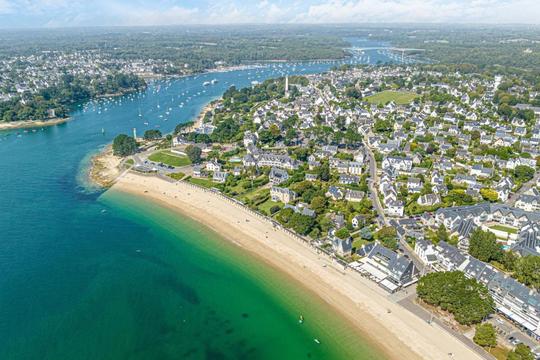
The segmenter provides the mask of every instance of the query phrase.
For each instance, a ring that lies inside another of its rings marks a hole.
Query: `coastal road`
[[[443,321],[434,316],[428,311],[415,302],[416,292],[411,286],[407,290],[409,294],[397,301],[397,303],[420,318],[433,326],[437,326],[443,329],[452,335],[461,342],[483,358],[487,360],[493,360],[496,358],[488,353],[481,347],[477,345],[470,339],[458,331],[453,329]],[[449,355],[451,360],[454,357]]]

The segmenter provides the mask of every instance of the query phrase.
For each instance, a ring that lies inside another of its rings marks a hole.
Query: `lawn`
[[[262,212],[266,214],[270,214],[270,208],[276,205],[282,208],[283,206],[284,205],[279,202],[275,202],[270,199],[267,200],[258,206],[258,209]]]
[[[500,231],[505,232],[511,234],[517,234],[518,232],[519,231],[515,228],[510,227],[502,225],[494,225],[490,227],[491,229]]]
[[[392,101],[399,105],[403,105],[408,104],[414,100],[418,95],[412,92],[396,91],[386,90],[368,97],[366,99],[369,103],[376,104],[385,104]]]
[[[184,156],[180,156],[174,155],[168,151],[160,151],[152,154],[148,157],[149,160],[154,162],[161,163],[172,166],[179,167],[184,166],[192,164],[191,163],[188,157]]]
[[[206,188],[210,188],[215,187],[216,183],[208,179],[204,178],[189,178],[188,180],[189,182]]]
[[[501,347],[499,346],[496,347],[491,349],[488,352],[492,355],[498,360],[503,360],[507,359],[507,356],[509,352],[509,350]]]
[[[185,174],[181,172],[176,172],[178,173],[171,173],[167,175],[173,179],[178,180],[182,180],[180,179],[184,178]]]

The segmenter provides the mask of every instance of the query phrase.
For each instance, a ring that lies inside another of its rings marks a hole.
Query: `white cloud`
[[[12,4],[7,0],[0,0],[0,15],[5,14],[9,14],[13,9]]]
[[[309,6],[307,10],[294,18],[293,22],[326,23],[402,22],[417,22],[432,23],[449,22],[472,23],[540,23],[540,2],[536,0],[475,0],[471,1],[455,0],[365,0],[354,1],[350,0],[331,0],[325,2]]]
[[[109,9],[113,11],[112,15],[117,18],[118,24],[125,25],[180,25],[190,23],[199,16],[199,8],[187,8],[178,6],[174,6],[164,9],[159,9],[143,7],[117,6],[112,5]]]
[[[255,0],[251,1],[239,0],[209,0],[187,6],[184,1],[176,0],[0,0],[0,14],[12,14],[11,22],[16,24],[16,16],[36,18],[36,25],[64,26],[89,25],[155,25],[277,23],[373,23],[380,22],[397,23],[411,22],[434,23],[523,23],[540,24],[540,0]]]

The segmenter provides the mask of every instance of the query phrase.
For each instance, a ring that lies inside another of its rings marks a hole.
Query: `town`
[[[128,162],[134,171],[145,173],[155,172],[218,192],[269,218],[299,235],[344,266],[354,269],[375,282],[397,299],[419,302],[446,325],[472,339],[475,331],[466,326],[477,324],[493,329],[511,347],[525,343],[540,357],[540,278],[540,174],[537,170],[540,157],[540,116],[538,79],[507,72],[502,73],[474,72],[452,67],[420,66],[345,66],[323,74],[284,77],[241,89],[231,88],[208,108],[198,122],[179,125],[174,134],[163,137],[159,131],[149,130],[138,141],[145,144],[139,153],[118,140],[114,149],[117,154],[130,156]],[[458,284],[466,279],[489,295],[474,294],[470,297],[489,298],[484,312],[460,316],[455,304],[443,306],[426,290],[438,282]],[[475,335],[474,342],[486,347]]]

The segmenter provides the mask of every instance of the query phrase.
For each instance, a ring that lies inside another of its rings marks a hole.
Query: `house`
[[[196,177],[201,177],[203,175],[202,172],[202,167],[200,165],[196,165],[194,166],[193,167],[193,176]]]
[[[391,292],[394,292],[400,288],[413,283],[417,274],[417,270],[412,262],[408,259],[386,248],[377,242],[372,242],[364,246],[356,252],[364,258],[360,260],[359,270],[369,276],[382,287]]]
[[[243,142],[245,147],[247,148],[250,145],[256,145],[258,140],[258,137],[253,133],[249,131],[246,131],[244,134]]]
[[[347,189],[346,188],[345,194],[345,198],[347,201],[354,202],[360,202],[364,198],[365,194],[364,192],[355,190]]]
[[[420,179],[410,177],[412,178],[408,178],[407,183],[407,190],[411,193],[420,193],[422,190],[423,184]]]
[[[269,179],[272,184],[277,185],[282,183],[288,180],[289,176],[286,170],[284,170],[274,167],[272,167],[269,173]]]
[[[525,211],[539,211],[540,209],[540,196],[530,195],[526,194],[522,194],[516,202],[514,207],[521,209]]]
[[[298,162],[287,155],[274,154],[270,153],[263,153],[258,156],[257,162],[257,166],[262,167],[275,167],[289,170],[293,170],[298,168]]]
[[[390,216],[399,216],[399,217],[403,216],[404,212],[404,204],[402,201],[398,200],[391,200],[386,203],[386,207],[385,209],[386,213]]]
[[[351,223],[353,227],[353,228],[357,229],[365,225],[365,221],[366,221],[365,217],[362,215],[357,215],[352,218]]]
[[[339,183],[342,184],[349,185],[354,184],[358,184],[360,180],[358,176],[350,175],[340,175],[339,179]]]
[[[436,253],[434,245],[430,242],[426,241],[422,239],[417,239],[415,243],[414,251],[420,259],[424,264],[429,265],[436,263],[437,261]]]
[[[287,204],[283,207],[292,209],[295,213],[313,218],[317,215],[316,214],[314,210],[310,209],[307,205],[302,203],[298,203],[297,205],[293,205]]]
[[[343,199],[344,195],[344,193],[342,189],[338,187],[334,186],[330,186],[328,189],[328,190],[325,195],[335,201]]]
[[[340,256],[347,256],[351,254],[352,250],[352,241],[351,237],[347,237],[346,239],[341,239],[337,237],[333,235],[329,237],[332,243],[332,250]]]
[[[470,175],[472,176],[476,176],[484,178],[488,178],[492,176],[493,174],[493,170],[494,169],[482,167],[484,166],[478,164],[471,166]]]
[[[272,186],[270,193],[270,194],[272,201],[279,202],[288,203],[294,201],[296,197],[296,193],[294,191],[290,190],[287,188],[283,188],[275,186]]]
[[[204,168],[208,171],[213,172],[218,172],[222,170],[221,164],[220,164],[216,161],[210,161],[206,163],[206,167]]]
[[[362,173],[362,164],[363,163],[350,161],[348,164],[348,173],[354,175],[361,175]]]
[[[229,175],[229,173],[221,171],[215,171],[213,174],[213,181],[216,182],[220,183],[224,183]]]
[[[390,169],[394,169],[398,171],[407,172],[409,172],[412,168],[413,162],[411,158],[404,157],[388,156],[383,159],[382,164],[382,168],[383,170]]]
[[[305,175],[305,180],[310,181],[312,182],[317,180],[317,174],[313,174],[307,173]]]
[[[427,195],[423,195],[418,198],[417,203],[422,206],[432,206],[437,204],[441,202],[440,196],[437,194],[425,194]]]

